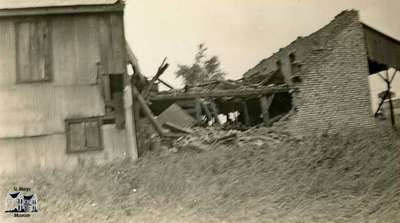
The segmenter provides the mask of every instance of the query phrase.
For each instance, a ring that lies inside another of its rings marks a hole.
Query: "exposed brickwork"
[[[269,58],[264,60],[258,65],[246,73],[245,77],[261,75],[271,69],[275,69],[274,64],[280,59],[283,65],[282,69],[288,84],[298,89],[293,95],[293,102],[297,112],[291,116],[286,124],[289,131],[303,135],[309,135],[325,133],[344,133],[355,128],[367,128],[375,126],[375,121],[370,111],[368,76],[368,62],[363,30],[356,11],[345,11],[336,17],[331,23],[307,37],[299,39]],[[293,83],[289,53],[295,53],[297,61],[302,64],[300,71],[296,73],[301,79],[301,83]]]

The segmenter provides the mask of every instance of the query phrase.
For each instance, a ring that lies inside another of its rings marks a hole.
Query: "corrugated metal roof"
[[[15,9],[30,8],[51,7],[71,6],[86,5],[107,5],[116,3],[119,0],[0,0],[0,9]]]

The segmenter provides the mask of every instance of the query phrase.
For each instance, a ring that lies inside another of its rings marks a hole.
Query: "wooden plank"
[[[158,81],[167,87],[171,89],[174,89],[174,87],[166,82],[159,78],[158,77]]]
[[[27,8],[15,9],[0,9],[0,17],[23,16],[45,15],[68,14],[74,14],[93,13],[116,12],[123,12],[124,6],[123,2],[118,0],[118,3],[110,5],[94,5],[76,6],[54,7]]]
[[[109,70],[109,74],[120,74],[125,73],[126,67],[126,52],[124,28],[123,14],[119,13],[114,13],[110,14],[110,23],[111,27],[110,31],[111,37],[111,48],[107,50],[112,52],[111,65],[111,66]]]
[[[101,59],[100,54],[100,45],[98,39],[98,31],[99,25],[97,20],[97,16],[91,15],[78,15],[73,17],[63,16],[52,18],[52,40],[53,44],[52,48],[54,77],[54,83],[59,86],[64,85],[91,84],[96,84],[98,77],[98,63]]]
[[[29,55],[30,49],[30,27],[31,23],[27,22],[23,22],[25,23],[17,23],[16,28],[16,43],[17,49],[16,53],[17,63],[17,82],[22,82],[25,80],[29,80],[31,75],[30,58],[30,53]]]
[[[182,127],[189,128],[193,126],[196,122],[196,120],[184,110],[176,104],[172,104],[160,114],[157,118],[158,123],[162,125],[167,122],[173,123],[178,125]]]
[[[167,58],[165,57],[162,63],[159,67],[156,74],[154,76],[151,80],[149,84],[144,90],[142,94],[145,99],[147,99],[148,95],[149,95],[151,90],[152,90],[154,84],[165,71],[168,68],[169,64],[165,62]]]
[[[160,136],[162,136],[164,135],[164,131],[161,126],[155,118],[154,115],[151,110],[148,106],[147,103],[141,95],[137,89],[133,84],[132,87],[132,93],[134,97],[135,98],[136,98],[142,109],[142,110],[147,117],[150,121],[153,126]]]
[[[111,36],[110,31],[111,33],[110,15],[104,15],[98,17],[99,24],[98,33],[98,39],[100,46],[100,71],[102,75],[105,74],[110,74],[109,70],[110,70],[112,66],[111,63],[110,54],[112,54],[112,50],[110,53],[111,45]]]
[[[165,126],[167,128],[172,130],[173,131],[177,131],[183,133],[190,134],[194,133],[189,129],[187,129],[173,123],[169,122],[166,122],[162,125]]]
[[[126,50],[124,33],[123,20],[122,14],[111,14],[107,15],[98,16],[99,25],[98,30],[98,40],[100,44],[101,66],[101,74],[120,74],[125,73],[126,57]]]
[[[231,97],[236,97],[240,96],[241,97],[261,95],[268,95],[276,93],[284,93],[289,91],[289,87],[282,87],[278,86],[276,87],[269,87],[258,89],[235,90],[224,90],[210,91],[195,93],[197,92],[180,93],[176,94],[162,95],[161,94],[150,98],[150,101],[175,100],[193,99],[198,98],[208,98]]]
[[[99,26],[98,18],[93,15],[84,15],[82,16],[77,16],[73,18],[74,22],[74,38],[70,41],[74,41],[75,49],[74,55],[75,59],[75,78],[79,81],[83,81],[88,82],[92,84],[96,83],[97,77],[98,67],[97,62],[101,61],[100,50],[100,45],[98,41],[97,31]]]
[[[33,82],[46,81],[50,79],[50,64],[48,60],[50,59],[49,55],[50,43],[48,35],[48,25],[46,20],[34,19],[16,22],[16,32],[17,38],[16,42],[17,54],[17,83],[28,83]]]
[[[1,30],[0,35],[0,52],[8,52],[6,53],[0,53],[0,85],[2,89],[13,86],[16,82],[17,73],[16,71],[17,67],[16,62],[16,52],[17,54],[16,45],[16,39],[17,41],[15,26],[14,22],[11,20],[2,20],[0,23]]]
[[[70,123],[68,124],[67,141],[67,151],[70,152],[75,152],[85,150],[84,146],[85,144],[85,123],[81,122],[77,123]]]

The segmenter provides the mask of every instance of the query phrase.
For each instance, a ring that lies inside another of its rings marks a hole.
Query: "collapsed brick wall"
[[[344,133],[356,128],[368,128],[374,126],[374,119],[370,111],[370,101],[368,79],[369,72],[366,48],[361,24],[359,21],[358,12],[352,11],[347,13],[342,29],[336,34],[334,38],[328,41],[324,49],[317,53],[310,55],[302,68],[301,77],[303,82],[297,85],[299,91],[294,94],[294,104],[298,111],[288,124],[289,129],[297,133],[301,133],[305,131],[312,133],[318,133],[322,132],[333,133]]]
[[[275,64],[278,59],[282,64],[282,71],[288,84],[298,89],[293,94],[293,104],[296,111],[285,124],[287,130],[296,134],[307,135],[326,133],[345,133],[356,128],[367,128],[374,127],[376,123],[370,110],[370,102],[368,76],[369,75],[367,54],[363,31],[357,11],[343,11],[329,24],[307,37],[298,39],[269,58],[264,60],[254,68],[250,70],[243,76],[258,75],[276,68]],[[301,82],[294,83],[292,79],[291,65],[289,59],[291,53],[296,54],[296,60],[302,64],[301,70],[294,74],[300,77]]]

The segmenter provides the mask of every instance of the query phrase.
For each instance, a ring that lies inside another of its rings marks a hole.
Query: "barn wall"
[[[51,39],[51,72],[52,80],[47,82],[16,84],[16,47],[15,22],[21,19],[31,19],[26,17],[10,18],[1,18],[0,23],[0,134],[0,172],[15,173],[20,174],[36,168],[72,168],[81,163],[98,163],[106,162],[119,157],[124,157],[127,150],[125,130],[116,129],[114,125],[102,125],[104,150],[78,153],[66,153],[66,119],[95,117],[105,115],[105,99],[101,80],[104,74],[125,74],[125,43],[122,13],[109,13],[78,15],[59,15],[40,17],[47,19],[49,26],[49,35]]]
[[[64,169],[71,170],[81,165],[99,165],[117,159],[121,159],[126,157],[126,150],[127,146],[125,130],[117,130],[114,125],[103,125],[102,128],[104,150],[78,153],[65,153],[66,141],[65,134],[62,133],[43,136],[12,139],[0,139],[0,174],[10,174],[19,175],[30,174],[36,170],[45,169]]]
[[[104,99],[99,80],[102,74],[120,74],[125,72],[125,57],[124,52],[125,42],[124,38],[122,14],[103,14],[101,15],[79,15],[69,16],[65,15],[45,17],[49,22],[52,47],[51,53],[52,65],[52,81],[37,83],[16,84],[16,47],[14,23],[19,20],[9,19],[0,21],[0,53],[0,100],[3,104],[0,108],[0,138],[34,136],[65,132],[64,120],[70,118],[79,118],[105,115]]]

